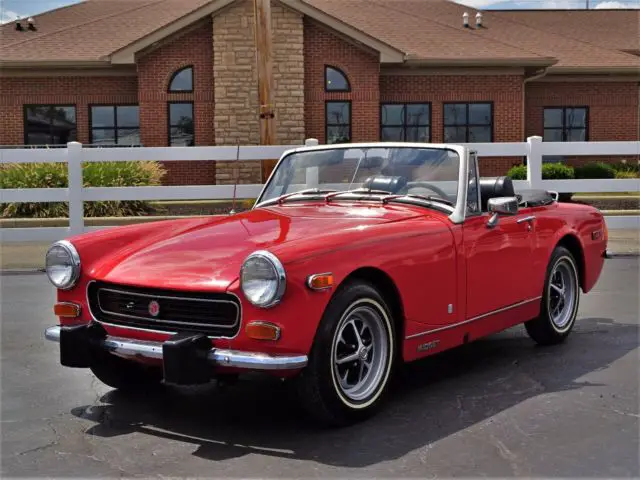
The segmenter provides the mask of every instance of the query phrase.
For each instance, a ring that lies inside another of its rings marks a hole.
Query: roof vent
[[[23,27],[19,20],[17,20],[15,25],[15,29],[18,31],[23,31]]]
[[[469,28],[469,14],[466,12],[464,12],[463,15],[463,25],[465,28]]]
[[[477,28],[481,28],[482,26],[482,14],[479,12],[478,11],[475,17],[476,25]]]
[[[27,20],[29,30],[35,31],[36,29],[34,19],[31,17],[30,16]]]

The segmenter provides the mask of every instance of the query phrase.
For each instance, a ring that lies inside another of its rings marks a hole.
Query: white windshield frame
[[[457,193],[457,197],[453,211],[448,217],[452,223],[457,224],[463,222],[466,216],[467,194],[469,167],[469,149],[465,146],[454,144],[441,144],[421,143],[399,142],[374,142],[370,143],[359,143],[335,144],[312,146],[306,146],[288,150],[283,153],[263,187],[252,209],[260,208],[262,199],[277,170],[285,158],[293,154],[317,151],[341,149],[374,148],[409,148],[426,149],[424,148],[456,151],[459,156],[460,162]],[[477,163],[476,165],[476,176],[477,174]]]

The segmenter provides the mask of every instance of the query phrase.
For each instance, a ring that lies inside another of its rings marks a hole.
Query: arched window
[[[193,67],[189,66],[176,71],[172,76],[169,82],[169,92],[193,92]]]
[[[350,91],[350,86],[349,81],[346,75],[340,70],[335,67],[329,66],[325,66],[325,91],[330,92],[346,92]]]

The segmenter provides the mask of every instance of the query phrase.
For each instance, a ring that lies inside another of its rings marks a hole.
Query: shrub
[[[615,173],[615,178],[618,179],[632,179],[639,178],[638,172],[637,171],[629,170],[617,170]]]
[[[574,179],[574,168],[558,163],[543,163],[542,168],[542,179]],[[513,180],[527,180],[527,167],[524,165],[516,165],[511,168],[507,174]]]
[[[575,176],[579,179],[606,179],[615,178],[616,172],[612,165],[601,162],[595,162],[580,166],[575,168]]]
[[[97,162],[83,165],[83,187],[108,187],[151,186],[160,185],[165,169],[158,162]],[[10,164],[0,169],[0,189],[26,188],[68,188],[67,167],[65,163],[39,163],[37,164]],[[146,201],[102,201],[100,202],[85,202],[85,216],[91,217],[110,216],[136,216],[152,213],[155,209]],[[18,217],[47,218],[68,216],[68,203],[30,203],[16,203],[0,204],[0,216],[13,218]]]
[[[527,178],[527,167],[524,165],[515,165],[508,171],[507,176],[509,177],[513,180],[526,180]]]
[[[574,168],[560,163],[544,163],[542,166],[542,179],[553,179],[558,180],[571,179],[575,178]]]

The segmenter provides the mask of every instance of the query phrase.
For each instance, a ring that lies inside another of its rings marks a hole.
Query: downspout
[[[543,67],[542,69],[538,70],[531,75],[524,78],[523,82],[522,103],[522,138],[526,143],[526,84],[530,82],[538,79],[546,75],[549,67]]]

